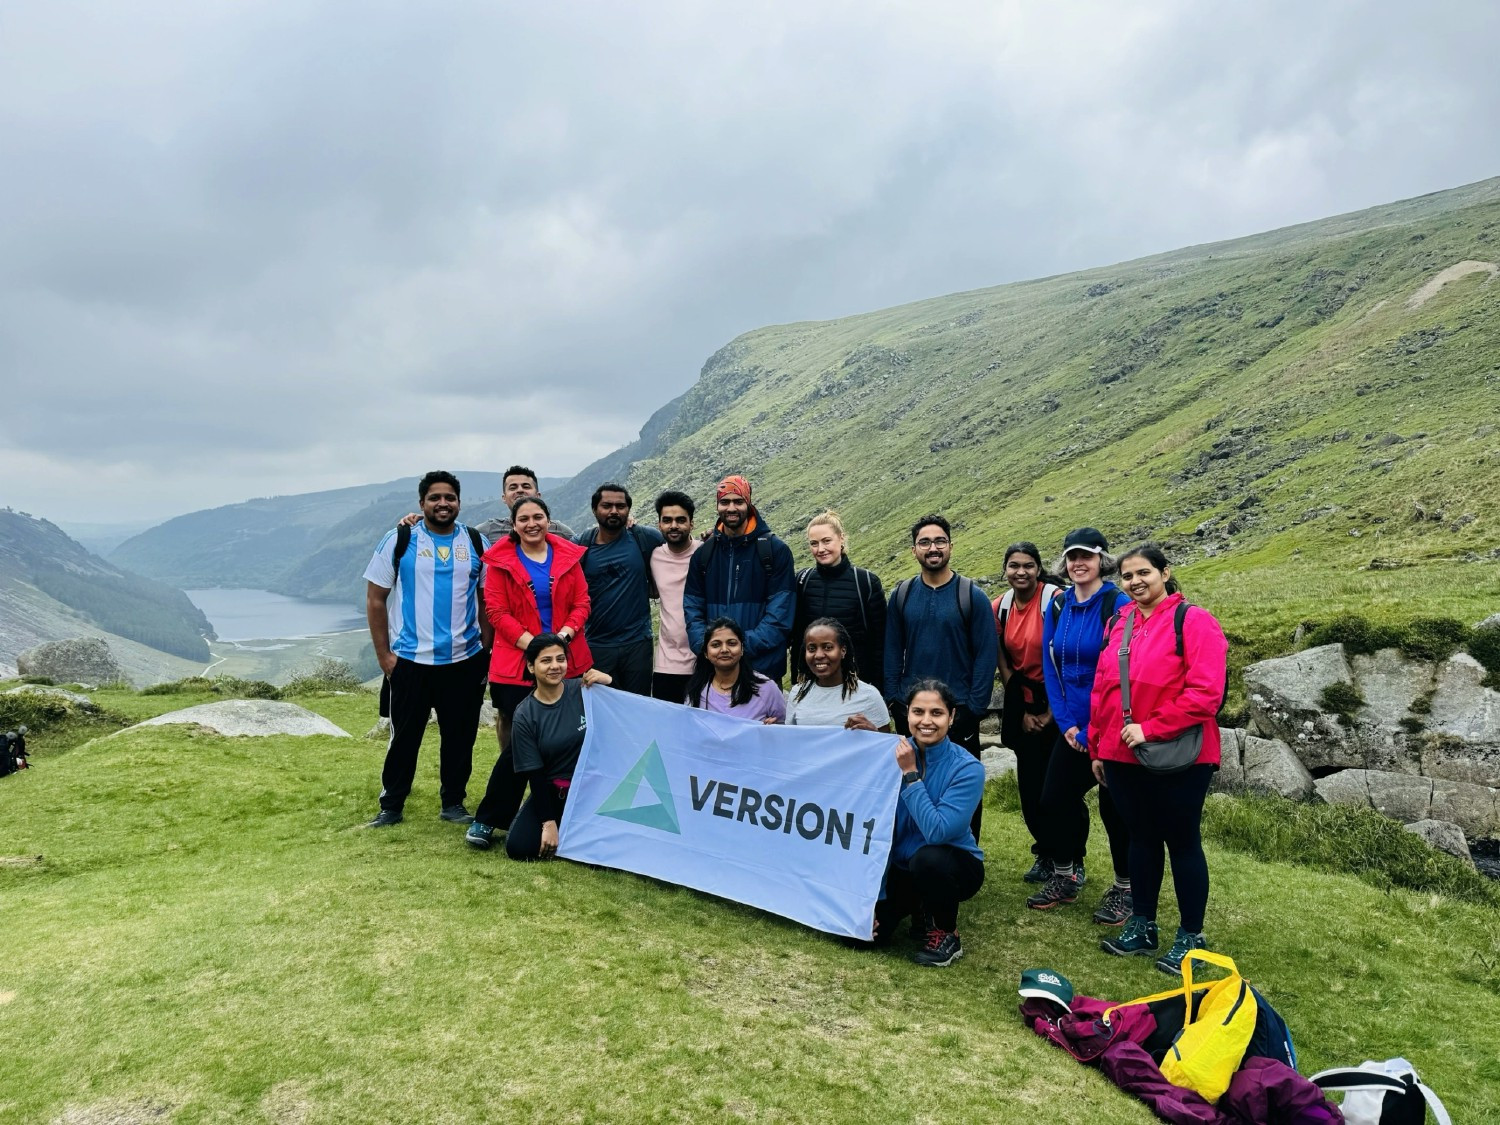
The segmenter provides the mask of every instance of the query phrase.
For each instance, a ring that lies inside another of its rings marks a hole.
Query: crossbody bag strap
[[[1121,645],[1118,651],[1122,710],[1122,726],[1131,724],[1131,697],[1129,677],[1129,653],[1134,623],[1134,614],[1125,616],[1124,630]]]

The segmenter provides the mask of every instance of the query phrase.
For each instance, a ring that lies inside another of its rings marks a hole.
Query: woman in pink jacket
[[[1171,567],[1160,549],[1149,543],[1119,557],[1119,583],[1132,600],[1112,621],[1102,649],[1091,696],[1089,749],[1095,774],[1108,788],[1130,831],[1129,859],[1134,911],[1119,935],[1101,941],[1101,949],[1115,955],[1150,955],[1160,948],[1156,915],[1166,857],[1169,853],[1181,921],[1171,948],[1155,962],[1161,971],[1177,975],[1186,952],[1207,946],[1202,932],[1210,879],[1199,833],[1204,800],[1220,759],[1220,740],[1216,717],[1225,692],[1227,641],[1217,620],[1203,608],[1186,604],[1171,576]],[[1185,737],[1189,754],[1194,740],[1199,740],[1196,756],[1174,772],[1158,772],[1141,763],[1160,751],[1154,746]],[[1128,641],[1129,713],[1121,685],[1122,648]]]

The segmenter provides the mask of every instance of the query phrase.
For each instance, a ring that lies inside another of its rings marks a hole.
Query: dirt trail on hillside
[[[1406,302],[1406,307],[1413,310],[1419,308],[1439,292],[1444,285],[1476,272],[1487,272],[1493,278],[1500,270],[1496,263],[1466,260],[1451,266],[1437,274],[1411,295]]]

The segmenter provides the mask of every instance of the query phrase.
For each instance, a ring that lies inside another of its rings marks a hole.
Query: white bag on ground
[[[1451,1119],[1437,1095],[1420,1080],[1412,1064],[1404,1058],[1393,1058],[1381,1062],[1369,1060],[1357,1067],[1330,1068],[1313,1075],[1309,1079],[1327,1092],[1345,1091],[1341,1109],[1347,1125],[1424,1125],[1429,1107],[1439,1125],[1452,1125]]]

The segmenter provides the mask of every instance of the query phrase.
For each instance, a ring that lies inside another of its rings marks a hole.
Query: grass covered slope
[[[1018,815],[994,805],[985,821],[990,877],[961,917],[967,955],[952,971],[921,970],[896,955],[854,953],[827,937],[750,909],[624,874],[566,864],[523,865],[463,848],[459,828],[437,821],[435,753],[424,754],[406,825],[376,833],[351,828],[373,812],[382,745],[358,739],[227,739],[159,727],[69,749],[40,742],[35,769],[0,782],[5,856],[45,858],[0,865],[0,895],[16,955],[0,963],[0,1015],[15,1049],[0,1056],[0,1120],[52,1121],[71,1108],[174,1121],[841,1121],[1150,1122],[1149,1112],[1019,1026],[1014,988],[1023,967],[1053,966],[1085,991],[1124,999],[1160,989],[1167,980],[1144,962],[1099,955],[1087,905],[1043,915],[1024,910],[1025,837]],[[1272,999],[1293,1028],[1305,1069],[1402,1053],[1413,1059],[1460,1121],[1484,1120],[1496,1103],[1500,1069],[1490,1016],[1500,993],[1500,914],[1491,908],[1212,851],[1211,936]],[[357,735],[374,721],[375,699],[362,694],[303,700]],[[110,713],[136,718],[204,700],[101,691],[96,698]],[[490,742],[482,737],[478,785]]]
[[[1346,608],[1390,616],[1452,614],[1470,622],[1496,609],[1500,510],[1500,281],[1486,268],[1454,277],[1417,305],[1417,292],[1460,261],[1500,262],[1500,179],[1347,216],[1101,269],[950,296],[831,322],[772,326],[740,336],[710,359],[654,456],[637,463],[629,479],[645,510],[658,489],[681,486],[709,505],[714,481],[728,471],[746,472],[771,523],[806,561],[796,533],[822,506],[836,506],[851,531],[854,559],[890,577],[913,571],[905,532],[912,518],[942,510],[959,525],[954,564],[974,577],[998,576],[1006,543],[1031,537],[1051,553],[1072,526],[1097,525],[1117,544],[1163,539],[1183,563],[1190,596],[1220,613],[1244,651],[1284,651],[1298,621]]]

